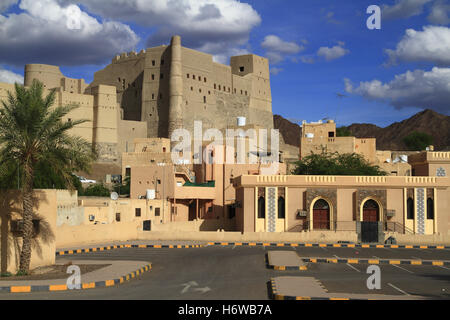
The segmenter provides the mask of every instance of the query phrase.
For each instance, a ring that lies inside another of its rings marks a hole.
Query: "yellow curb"
[[[443,266],[444,265],[443,261],[434,261],[433,260],[432,265],[437,266]]]
[[[411,263],[411,265],[422,265],[422,261],[418,260],[412,260]]]
[[[391,245],[390,248],[399,248],[399,246],[397,245]]]
[[[327,247],[327,244],[319,244],[319,247]]]
[[[347,263],[348,262],[350,264],[358,264],[359,262],[359,260],[357,259],[348,259]]]
[[[400,260],[389,260],[389,264],[401,264]]]
[[[289,245],[292,247],[298,247],[298,244],[292,243]]]
[[[10,292],[13,293],[22,293],[31,292],[31,286],[13,286],[11,287],[10,288]]]
[[[284,247],[284,243],[277,243],[277,247]]]
[[[296,300],[311,300],[311,297],[296,297]]]
[[[63,291],[67,290],[67,285],[50,285],[49,287],[49,291]]]
[[[337,263],[339,261],[336,259],[327,259],[327,262],[331,263],[329,262],[333,263]]]
[[[333,247],[341,247],[341,245],[339,244],[333,244]]]
[[[105,280],[105,285],[106,287],[113,286],[114,286],[115,282],[114,284],[114,280],[107,280],[106,282]]]
[[[95,282],[90,282],[92,283],[83,283],[82,285],[82,289],[91,289],[96,287]]]
[[[368,263],[371,264],[379,264],[379,260],[368,260]]]

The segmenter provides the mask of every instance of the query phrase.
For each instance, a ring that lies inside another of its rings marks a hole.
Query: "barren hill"
[[[368,138],[372,137],[377,139],[377,150],[407,150],[403,142],[403,138],[414,131],[424,132],[432,136],[435,150],[440,150],[447,149],[450,145],[450,116],[443,115],[428,109],[414,115],[410,118],[400,122],[396,122],[387,127],[382,128],[372,124],[353,124],[347,127],[355,137],[362,138]],[[296,124],[292,123],[288,120],[278,115],[274,115],[274,127],[279,130],[286,143],[299,147],[301,132],[301,128]]]

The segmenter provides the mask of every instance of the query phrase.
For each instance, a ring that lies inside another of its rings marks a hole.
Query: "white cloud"
[[[269,60],[271,64],[277,64],[283,61],[286,56],[294,55],[304,50],[304,46],[296,44],[298,43],[285,41],[275,35],[266,36],[260,46],[266,50],[266,55]]]
[[[78,6],[69,7],[60,5],[56,0],[22,0],[19,6],[23,12],[6,16],[0,15],[0,63],[5,63],[22,66],[27,63],[44,63],[62,65],[76,65],[104,63],[120,52],[129,51],[135,47],[139,40],[138,36],[125,24],[113,21],[98,22],[95,18],[80,10]],[[70,28],[72,21],[80,21],[80,29]],[[73,20],[73,12],[79,12],[79,19]]]
[[[22,75],[0,68],[0,82],[12,83],[11,84],[18,82],[16,83],[23,84],[24,82],[24,78]]]
[[[261,22],[261,18],[251,5],[235,0],[123,0],[57,0],[61,3],[79,3],[85,5],[89,11],[103,17],[128,22],[132,22],[142,26],[156,28],[155,32],[150,35],[147,41],[149,47],[169,42],[171,37],[176,34],[181,36],[183,45],[198,50],[202,49],[220,59],[227,60],[232,51],[241,50],[247,45],[250,31]]]
[[[403,74],[396,75],[394,79],[388,83],[383,83],[378,80],[374,80],[366,82],[361,82],[358,87],[354,87],[349,79],[345,79],[345,88],[346,92],[359,95],[371,100],[386,102],[397,108],[410,107],[416,107],[424,109],[431,108],[437,111],[448,114],[450,113],[450,68],[443,68],[435,67],[430,71],[419,70],[409,71]]]
[[[395,4],[391,6],[387,5],[383,5],[382,10],[382,19],[390,20],[395,19],[410,18],[408,17],[416,16],[422,14],[424,5],[433,0],[396,0]]]
[[[340,41],[339,40],[338,45],[331,47],[320,47],[316,54],[319,56],[325,58],[326,61],[331,61],[340,58],[351,52],[349,50],[344,48],[345,43],[344,43]]]
[[[264,40],[261,44],[262,47],[269,51],[273,51],[286,54],[295,54],[301,51],[304,47],[300,46],[294,42],[290,42],[284,41],[280,38],[277,36],[273,35],[269,35],[264,38]]]
[[[422,31],[416,31],[412,29],[407,29],[405,35],[394,50],[387,49],[386,52],[390,58],[389,63],[393,64],[399,61],[423,61],[432,62],[440,66],[450,66],[450,30],[448,27],[438,26],[425,26]]]
[[[450,11],[450,4],[446,3],[442,0],[437,0],[433,5],[430,13],[428,17],[427,18],[431,23],[445,25],[450,24],[450,19],[449,15]]]

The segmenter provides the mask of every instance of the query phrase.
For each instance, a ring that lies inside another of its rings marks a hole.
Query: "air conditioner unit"
[[[308,214],[306,210],[299,210],[301,209],[297,210],[297,215],[296,213],[297,218],[300,218],[307,217]]]
[[[395,210],[387,210],[387,214],[386,212],[387,217],[394,217],[395,215]]]

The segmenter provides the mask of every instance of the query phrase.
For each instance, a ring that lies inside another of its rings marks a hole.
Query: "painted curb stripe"
[[[361,300],[369,300],[367,299],[356,299],[350,298],[328,297],[318,297],[296,296],[287,296],[279,294],[278,293],[275,281],[272,277],[271,281],[272,297],[273,300],[286,300],[307,301],[313,300],[332,301],[340,301]]]
[[[39,286],[14,286],[0,287],[0,293],[27,293],[31,292],[68,291],[73,291],[68,289],[67,285],[41,285]],[[149,264],[133,272],[128,274],[117,279],[102,281],[86,283],[81,283],[81,289],[90,289],[102,287],[108,287],[123,283],[124,281],[135,277],[140,274],[142,274],[146,271],[150,271],[153,265]]]
[[[245,242],[208,242],[207,245],[222,246],[249,246],[282,247],[300,247],[345,248],[382,248],[405,249],[440,249],[438,250],[450,249],[450,246],[434,245],[386,245],[364,244],[335,244],[313,243],[289,243]],[[133,245],[128,244],[124,245],[116,245],[94,248],[76,249],[56,252],[56,256],[70,255],[80,253],[87,253],[91,252],[104,251],[121,248],[200,248],[205,246],[203,245]]]
[[[387,259],[365,259],[345,258],[341,258],[337,259],[333,258],[301,258],[303,262],[308,263],[331,263],[338,264],[336,263],[353,264],[366,264],[389,265],[418,265],[441,266],[445,266],[450,265],[450,261],[432,260],[409,260]]]

